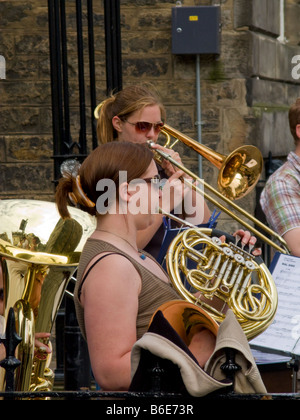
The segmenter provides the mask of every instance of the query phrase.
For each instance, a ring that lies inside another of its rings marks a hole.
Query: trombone
[[[166,124],[165,124],[160,132],[167,137],[167,147],[172,148],[179,140],[208,160],[219,169],[218,184],[220,192],[208,184],[202,179],[183,165],[174,160],[168,153],[157,149],[154,150],[155,159],[159,161],[165,159],[184,172],[204,187],[202,189],[186,179],[185,182],[189,187],[203,195],[205,199],[209,201],[223,212],[237,221],[256,236],[278,251],[285,254],[291,254],[285,241],[275,232],[256,218],[231,201],[243,197],[253,189],[258,181],[262,169],[263,161],[261,153],[256,147],[247,145],[240,147],[227,156],[218,153],[203,145]],[[267,234],[274,238],[280,245],[255,228],[229,209],[230,207],[235,211],[253,223]],[[228,208],[223,205],[204,191],[205,188],[222,200],[228,205]],[[171,136],[175,138],[175,143],[169,146]],[[151,141],[147,143],[150,148],[155,144]]]

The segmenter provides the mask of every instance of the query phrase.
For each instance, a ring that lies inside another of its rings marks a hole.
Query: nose
[[[147,132],[146,136],[148,140],[153,140],[155,143],[158,137],[158,134],[156,134],[153,125],[150,130]]]

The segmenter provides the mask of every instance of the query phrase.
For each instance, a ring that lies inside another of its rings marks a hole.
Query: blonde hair
[[[147,85],[138,85],[136,86],[129,86],[120,91],[115,94],[113,94],[99,105],[99,115],[97,123],[97,133],[98,141],[102,144],[118,140],[118,132],[113,128],[112,120],[114,116],[118,116],[121,120],[125,120],[129,115],[148,106],[158,105],[160,109],[162,119],[164,122],[166,115],[165,109],[153,87],[151,90]]]

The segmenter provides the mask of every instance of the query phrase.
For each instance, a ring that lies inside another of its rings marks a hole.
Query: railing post
[[[120,2],[119,0],[104,0],[105,31],[106,47],[106,63],[107,85],[107,94],[109,95],[112,91],[116,92],[122,90],[122,71],[121,48]]]
[[[7,392],[15,390],[14,377],[15,369],[19,367],[21,362],[15,357],[15,350],[18,345],[23,339],[17,334],[15,324],[15,317],[13,308],[10,308],[7,320],[5,335],[5,338],[0,338],[0,342],[3,343],[6,350],[6,357],[0,362],[0,366],[5,369],[6,373],[5,379],[6,383],[6,390]]]

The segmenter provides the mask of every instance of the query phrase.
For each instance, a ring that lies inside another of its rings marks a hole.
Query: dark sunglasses
[[[150,178],[143,178],[141,179],[147,183],[151,183],[155,185],[159,185],[159,184],[161,180],[161,178],[159,174],[157,174]]]
[[[160,187],[161,178],[159,174],[157,174],[152,177],[148,178],[143,178],[137,179],[130,181],[133,183],[138,183],[142,181],[146,181],[145,182],[150,184],[157,188]]]
[[[148,133],[152,128],[153,127],[155,133],[158,134],[161,130],[163,128],[164,124],[163,122],[157,123],[153,123],[141,121],[134,123],[131,122],[127,120],[124,121],[128,123],[131,125],[135,126],[136,131],[139,133]]]

